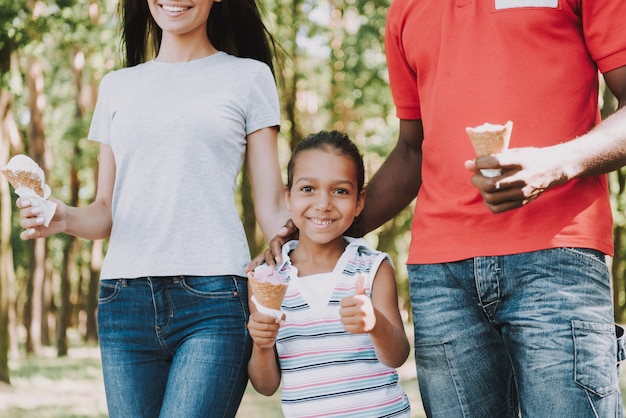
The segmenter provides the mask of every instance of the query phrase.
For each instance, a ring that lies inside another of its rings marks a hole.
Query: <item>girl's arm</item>
[[[111,205],[116,168],[113,153],[110,146],[101,144],[99,158],[98,185],[95,199],[91,204],[85,207],[71,207],[56,199],[52,199],[58,206],[48,227],[44,227],[40,209],[35,207],[31,208],[29,199],[19,198],[16,203],[20,209],[21,225],[25,230],[21,233],[20,237],[25,240],[43,237],[48,237],[61,232],[86,239],[101,239],[109,236],[112,224]]]
[[[371,299],[365,295],[362,278],[358,280],[355,295],[343,299],[341,303],[341,311],[342,321],[346,330],[353,333],[369,333],[371,340],[374,345],[377,356],[381,362],[389,367],[397,368],[403,364],[408,357],[410,348],[399,309],[397,291],[393,267],[385,260],[380,266],[373,281]]]
[[[279,387],[281,379],[280,372],[280,368],[275,347],[276,336],[281,323],[273,317],[259,313],[255,308],[253,303],[249,303],[251,312],[248,324],[248,329],[253,341],[252,355],[248,363],[248,369],[249,379],[256,391],[266,396],[270,396],[274,394]]]
[[[284,184],[282,180],[278,155],[277,136],[278,132],[276,128],[271,127],[258,130],[248,135],[247,142],[248,169],[254,200],[255,214],[259,225],[267,242],[271,239],[290,217],[287,210],[284,195]]]

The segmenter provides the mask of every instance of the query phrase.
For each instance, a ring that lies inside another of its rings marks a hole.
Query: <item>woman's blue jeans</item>
[[[593,250],[558,248],[523,254],[475,258],[452,263],[408,266],[415,335],[415,360],[422,401],[429,417],[517,417],[520,411],[523,417],[557,418],[570,417],[622,417],[622,403],[619,388],[618,352],[613,314],[611,285],[607,266],[603,254]]]
[[[248,305],[247,279],[235,276],[193,277],[152,277],[135,279],[101,280],[98,316],[99,333],[105,388],[109,413],[111,418],[168,417],[234,417],[238,408],[247,384],[247,364],[251,350],[251,342],[246,326],[249,314]]]

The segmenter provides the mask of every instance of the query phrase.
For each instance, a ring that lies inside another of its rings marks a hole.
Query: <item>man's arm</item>
[[[492,212],[497,213],[520,207],[536,199],[546,190],[556,185],[564,183],[571,179],[607,173],[626,165],[626,66],[605,73],[605,79],[608,87],[617,98],[619,105],[617,111],[586,134],[567,142],[544,148],[519,148],[491,156],[478,158],[474,161],[466,161],[466,168],[475,172],[471,183],[480,190],[486,205]],[[490,178],[483,176],[477,169],[495,168],[502,169],[502,176]]]
[[[416,197],[422,182],[421,174],[422,162],[422,144],[424,136],[422,122],[418,120],[400,120],[398,140],[395,146],[383,164],[367,184],[365,206],[360,216],[361,220],[362,234],[372,231],[394,217]]]

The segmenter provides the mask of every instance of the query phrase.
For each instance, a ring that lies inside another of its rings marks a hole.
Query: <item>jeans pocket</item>
[[[605,397],[619,390],[617,369],[615,324],[596,323],[577,320],[572,320],[572,326],[575,354],[575,381],[581,386],[600,397]]]
[[[121,280],[112,280],[106,279],[100,281],[99,294],[98,299],[98,303],[101,304],[112,302],[117,296],[120,292]]]
[[[234,276],[190,276],[185,278],[180,282],[183,289],[193,296],[201,298],[228,299],[235,298],[242,293],[242,287]]]

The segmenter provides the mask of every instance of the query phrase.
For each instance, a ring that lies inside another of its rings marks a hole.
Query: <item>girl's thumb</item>
[[[358,278],[355,284],[355,295],[365,295],[365,279],[366,277],[364,273],[361,273]]]

